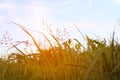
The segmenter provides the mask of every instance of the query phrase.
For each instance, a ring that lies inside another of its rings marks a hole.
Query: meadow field
[[[11,50],[12,48],[16,49],[16,52],[12,53],[11,52],[8,56],[2,57],[0,59],[0,80],[119,80],[120,78],[120,45],[119,41],[115,40],[114,34],[115,36],[115,31],[113,31],[113,34],[109,40],[110,41],[105,40],[93,39],[86,35],[84,35],[82,34],[86,42],[86,45],[84,45],[77,39],[68,39],[65,41],[60,41],[54,34],[50,33],[49,34],[54,41],[55,43],[54,45],[44,33],[38,32],[40,34],[44,37],[49,44],[49,48],[41,48],[41,46],[34,37],[29,31],[28,29],[27,29],[23,26],[16,23],[13,24],[15,24],[25,32],[31,39],[33,44],[37,51],[35,52],[30,51],[32,52],[28,54],[27,54],[19,48],[17,47],[20,43],[19,44],[15,44],[11,43],[12,47]],[[82,33],[78,30],[80,33],[81,34]]]

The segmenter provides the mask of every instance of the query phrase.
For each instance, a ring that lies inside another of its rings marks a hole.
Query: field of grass
[[[85,38],[87,45],[87,47],[86,47],[80,42],[76,39],[69,39],[61,43],[60,42],[53,34],[49,33],[56,43],[56,45],[53,45],[50,41],[47,36],[42,33],[41,33],[49,43],[50,47],[46,49],[42,49],[30,32],[24,27],[18,24],[14,23],[15,24],[24,31],[31,38],[33,42],[35,47],[36,47],[37,51],[36,53],[25,54],[24,51],[20,50],[17,46],[18,45],[11,44],[17,51],[17,52],[9,54],[8,57],[4,58],[0,58],[0,80],[119,80],[120,78],[120,45],[118,40],[117,42],[114,38],[115,32],[113,32],[113,35],[108,44],[106,40],[90,39],[87,35],[83,37]]]

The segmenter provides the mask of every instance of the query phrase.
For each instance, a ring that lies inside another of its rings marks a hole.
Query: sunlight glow
[[[116,0],[117,4],[119,4],[120,6],[120,0]]]
[[[0,4],[0,9],[3,9],[5,13],[6,12],[9,12],[5,14],[7,15],[7,18],[8,19],[15,22],[19,23],[25,26],[25,27],[29,27],[28,28],[36,30],[41,29],[41,24],[43,19],[47,20],[48,22],[52,21],[49,19],[51,19],[50,10],[44,5],[45,4],[41,2],[41,3],[36,2],[32,1],[31,2],[24,4],[21,5],[21,4],[13,2],[5,2]],[[4,16],[0,15],[0,21],[4,21],[5,20],[6,16]]]
[[[49,13],[50,14],[49,10],[44,6],[36,3],[31,4],[33,5],[28,5],[26,8],[27,11],[25,12],[29,13],[29,17],[27,18],[29,18],[32,25],[34,25],[33,28],[36,30],[40,29],[41,26],[40,26],[43,19],[50,20],[49,17],[50,17]],[[30,27],[32,28],[32,26]],[[29,22],[29,21],[28,20],[28,22]]]

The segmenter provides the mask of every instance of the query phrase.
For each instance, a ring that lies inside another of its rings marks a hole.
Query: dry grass
[[[87,43],[87,48],[86,48],[76,39],[69,39],[61,44],[57,38],[52,34],[50,32],[51,37],[54,39],[57,44],[58,45],[53,46],[49,39],[48,40],[47,36],[42,33],[39,34],[41,34],[45,37],[50,45],[50,48],[48,49],[41,49],[34,37],[32,35],[25,27],[18,24],[14,23],[15,24],[29,35],[33,41],[34,45],[35,45],[37,50],[38,50],[38,53],[25,54],[24,52],[19,49],[18,49],[16,45],[13,45],[13,48],[17,49],[20,53],[11,53],[6,60],[2,58],[0,60],[0,80],[119,80],[120,78],[120,44],[114,40],[114,32],[111,40],[108,45],[104,39],[103,41],[91,39],[87,36],[84,36],[85,39]],[[72,43],[73,41],[77,43],[73,44]]]

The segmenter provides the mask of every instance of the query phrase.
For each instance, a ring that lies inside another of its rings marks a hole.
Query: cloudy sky
[[[120,33],[119,34],[120,29],[118,24],[120,19],[120,0],[0,0],[0,38],[2,35],[6,30],[9,31],[14,39],[21,39],[25,38],[22,36],[26,34],[24,33],[13,24],[9,21],[13,21],[20,24],[25,26],[30,29],[39,30],[44,30],[43,25],[41,25],[45,23],[53,25],[52,26],[52,28],[58,27],[59,28],[66,27],[69,31],[72,37],[76,37],[78,38],[80,36],[76,29],[74,28],[73,24],[75,24],[80,29],[83,34],[87,34],[90,36],[94,36],[96,35],[102,37],[102,38],[107,37],[108,38],[111,34],[113,29],[116,25],[118,26],[116,29],[116,34],[119,35]]]

